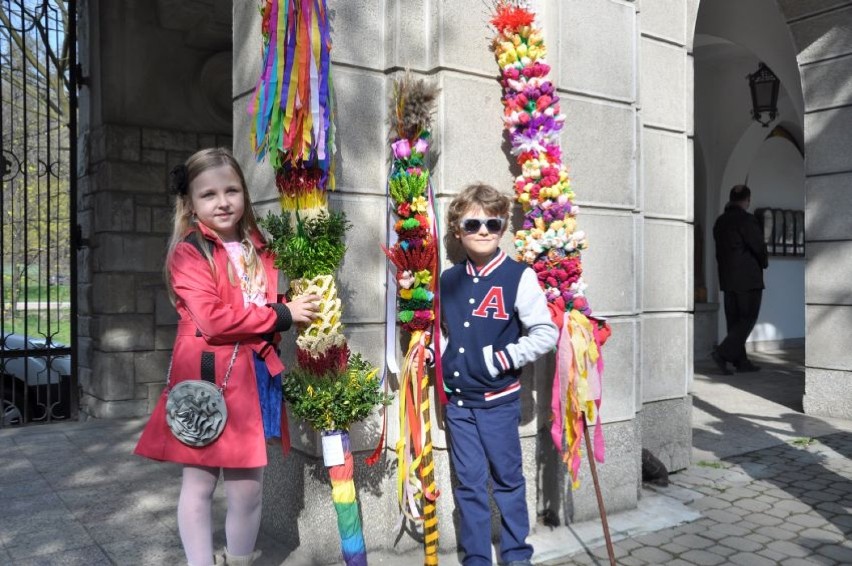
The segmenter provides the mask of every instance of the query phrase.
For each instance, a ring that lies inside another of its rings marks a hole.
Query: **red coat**
[[[225,393],[228,419],[222,435],[209,446],[198,448],[184,445],[175,438],[167,427],[165,416],[165,392],[160,398],[136,446],[135,453],[152,459],[210,467],[249,468],[265,466],[268,461],[254,367],[253,351],[264,357],[271,375],[279,374],[284,368],[273,347],[261,335],[271,333],[286,323],[275,309],[251,304],[244,306],[243,293],[239,286],[230,284],[228,276],[228,255],[220,240],[200,223],[199,228],[207,241],[212,243],[212,252],[217,274],[214,281],[207,259],[191,242],[185,241],[177,245],[170,263],[171,284],[177,299],[176,308],[179,318],[173,354],[171,377],[172,384],[188,379],[199,379],[201,375],[201,357],[204,352],[214,353],[216,382],[221,385],[236,341],[241,343]],[[267,275],[267,298],[269,303],[276,303],[278,271],[273,267],[273,255],[264,249],[260,237],[254,237],[255,244]]]

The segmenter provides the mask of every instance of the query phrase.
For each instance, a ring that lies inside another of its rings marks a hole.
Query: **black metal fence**
[[[0,246],[3,255],[0,264],[0,328],[0,427],[76,418],[78,402],[75,355],[76,315],[76,265],[72,234],[76,223],[76,73],[76,3],[72,0],[0,0],[0,201]]]

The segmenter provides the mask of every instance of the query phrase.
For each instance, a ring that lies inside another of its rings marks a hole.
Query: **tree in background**
[[[71,204],[69,174],[69,92],[70,84],[69,51],[72,47],[68,30],[68,12],[62,0],[1,0],[0,5],[0,152],[0,172],[2,176],[0,236],[3,257],[1,266],[4,331],[22,331],[24,323],[18,308],[22,301],[37,302],[39,315],[43,318],[66,297],[59,294],[60,285],[66,284],[70,266],[69,219]],[[53,329],[39,329],[38,333],[49,336]]]

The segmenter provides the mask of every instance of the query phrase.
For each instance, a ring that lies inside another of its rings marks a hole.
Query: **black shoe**
[[[736,368],[737,373],[744,373],[757,372],[761,370],[760,366],[756,365],[749,361],[744,363],[739,364]]]
[[[719,371],[723,375],[733,375],[733,372],[727,367],[727,363],[715,349],[711,354],[712,359],[716,365]]]

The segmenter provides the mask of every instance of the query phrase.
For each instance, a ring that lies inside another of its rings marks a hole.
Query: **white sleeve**
[[[507,346],[506,350],[512,362],[513,367],[520,368],[529,363],[534,361],[555,347],[558,339],[559,332],[556,326],[552,321],[544,293],[538,282],[536,273],[528,267],[523,273],[518,286],[518,290],[515,302],[515,309],[526,331],[526,335],[521,337],[518,342]]]

